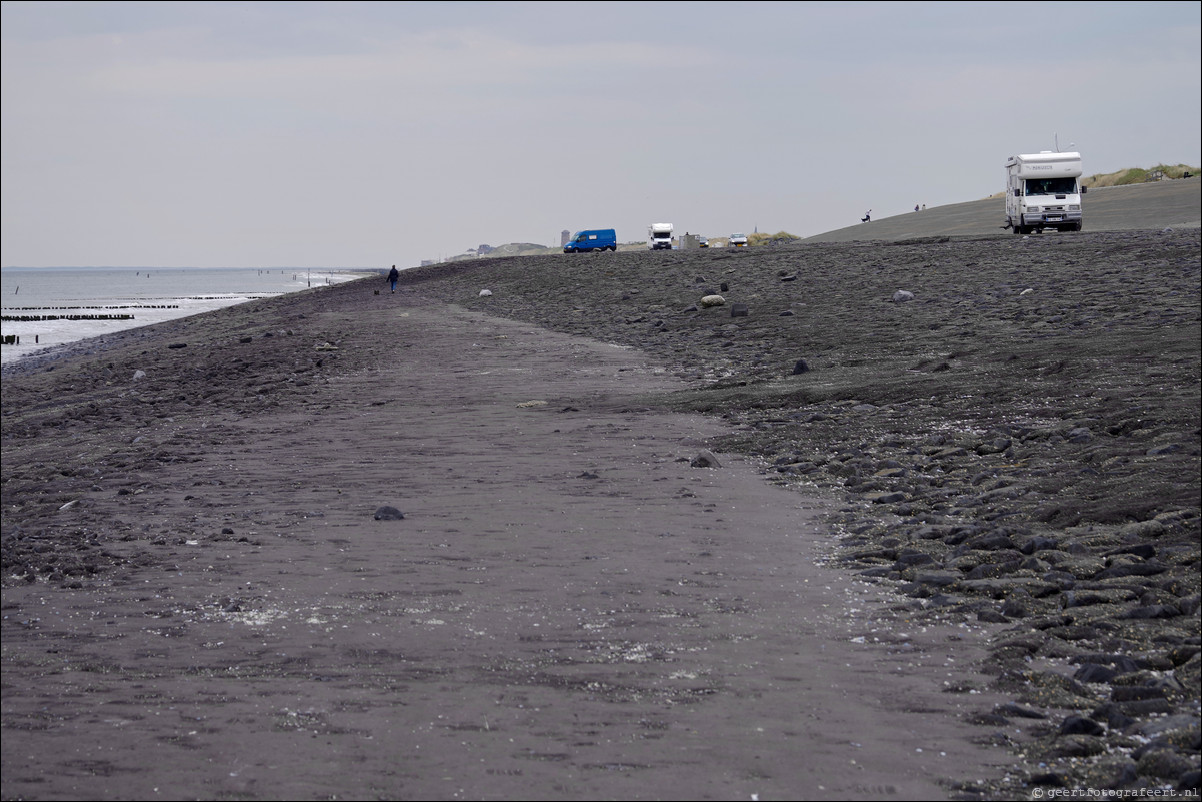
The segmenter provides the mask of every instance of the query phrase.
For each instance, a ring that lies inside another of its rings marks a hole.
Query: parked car
[[[563,253],[572,253],[590,251],[617,251],[617,245],[615,229],[602,229],[600,230],[585,230],[576,232],[563,247]]]
[[[703,248],[709,248],[708,238],[704,236],[698,236],[698,247]]]
[[[748,240],[745,234],[741,233],[735,233],[730,236],[729,245],[732,247],[746,247],[748,244]]]

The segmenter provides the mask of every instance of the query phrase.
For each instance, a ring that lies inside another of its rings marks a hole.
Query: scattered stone
[[[1035,536],[1023,544],[1018,550],[1023,554],[1028,555],[1032,555],[1039,551],[1050,550],[1054,550],[1058,548],[1058,542],[1051,538],[1040,536]]]
[[[1126,702],[1164,699],[1169,695],[1166,688],[1147,685],[1137,685],[1135,686],[1116,686],[1111,689],[1111,700],[1117,702]]]
[[[912,292],[900,289],[893,294],[892,299],[893,303],[902,303],[914,300],[915,296]]]
[[[1046,715],[1036,710],[1013,703],[1005,703],[995,707],[993,713],[1008,718],[1014,717],[1032,719],[1045,719]]]
[[[1137,761],[1137,772],[1139,776],[1176,780],[1191,771],[1198,769],[1193,761],[1183,755],[1178,754],[1170,748],[1161,748],[1144,753]]]
[[[1160,618],[1173,618],[1181,615],[1180,609],[1174,605],[1170,604],[1154,604],[1156,605],[1143,606],[1134,608],[1123,613],[1117,617],[1121,620],[1151,619]]]
[[[723,296],[716,294],[705,295],[701,300],[700,303],[703,308],[708,308],[718,306],[725,305],[726,300]]]
[[[1062,735],[1082,734],[1083,735],[1100,736],[1105,734],[1105,728],[1091,719],[1079,716],[1069,716],[1062,722],[1059,732]]]
[[[1090,714],[1091,719],[1104,721],[1111,731],[1122,731],[1134,723],[1134,719],[1125,713],[1120,705],[1113,703],[1106,703],[1093,710]]]
[[[390,506],[381,506],[374,512],[374,520],[400,520],[404,519],[403,513],[399,510]]]
[[[689,465],[694,468],[720,468],[721,464],[713,453],[707,450],[703,450],[693,457]]]
[[[1048,756],[1054,758],[1083,758],[1102,754],[1106,747],[1105,742],[1097,736],[1074,734],[1060,738],[1049,751]]]
[[[1073,678],[1084,683],[1108,683],[1115,677],[1119,675],[1118,671],[1109,667],[1090,663],[1082,666],[1073,674]]]

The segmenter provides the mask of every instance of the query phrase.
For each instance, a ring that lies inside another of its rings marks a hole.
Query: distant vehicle
[[[1044,151],[1037,154],[1020,154],[1007,159],[1006,224],[1017,234],[1025,234],[1050,228],[1066,231],[1081,231],[1083,223],[1082,196],[1086,190],[1077,183],[1082,173],[1081,155],[1076,152],[1058,152]]]
[[[576,232],[563,247],[563,253],[572,253],[592,251],[617,251],[616,233],[614,229],[600,229],[598,230],[584,230]]]
[[[669,223],[654,223],[649,227],[648,240],[649,249],[653,250],[666,249],[672,249],[673,224]]]
[[[698,248],[709,248],[708,238],[704,236],[698,236]]]
[[[730,236],[729,243],[730,247],[746,247],[748,244],[748,240],[745,234],[741,233],[735,233]]]

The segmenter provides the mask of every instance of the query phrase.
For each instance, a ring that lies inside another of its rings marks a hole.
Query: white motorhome
[[[1044,151],[1037,154],[1020,154],[1007,159],[1006,225],[1019,235],[1054,227],[1063,231],[1081,231],[1083,222],[1081,197],[1086,189],[1080,186],[1078,180],[1082,173],[1081,155],[1076,152],[1058,152]]]
[[[652,223],[649,228],[649,249],[653,250],[664,249],[672,249],[673,224],[669,223]]]

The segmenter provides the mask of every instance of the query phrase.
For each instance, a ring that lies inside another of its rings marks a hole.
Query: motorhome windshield
[[[1026,179],[1025,186],[1027,195],[1073,194],[1077,192],[1076,179],[1072,177],[1055,177],[1057,178]]]

